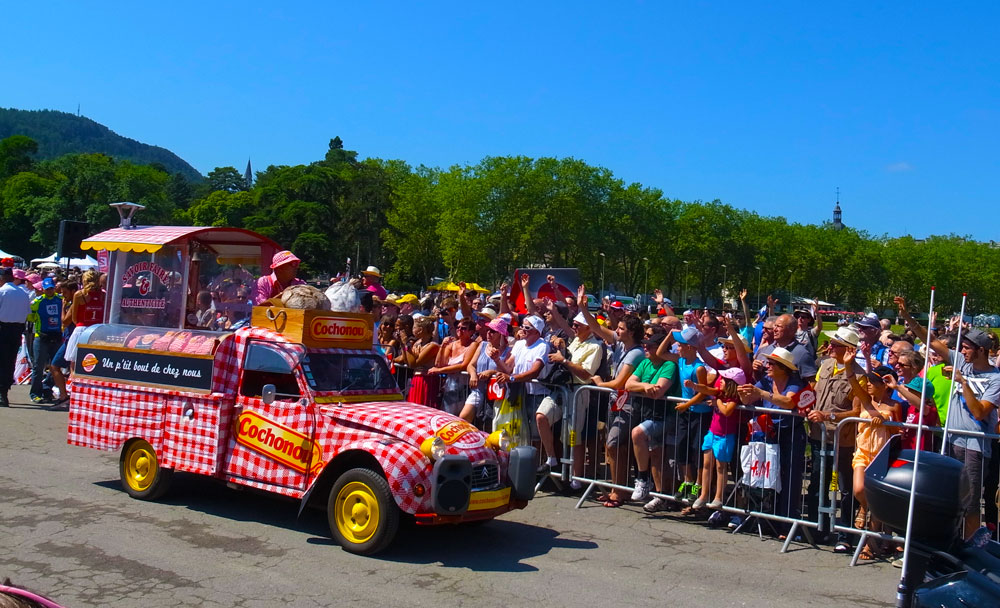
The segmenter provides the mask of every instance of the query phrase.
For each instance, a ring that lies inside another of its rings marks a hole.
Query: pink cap
[[[279,266],[290,263],[300,263],[300,259],[291,252],[286,249],[275,254],[272,259],[271,270]]]
[[[15,279],[20,279],[22,280],[26,278],[27,274],[25,270],[15,268],[13,271],[13,275]]]

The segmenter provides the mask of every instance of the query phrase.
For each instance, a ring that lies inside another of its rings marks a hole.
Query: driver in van
[[[265,301],[280,294],[287,287],[294,285],[303,285],[307,283],[296,276],[301,261],[292,252],[285,250],[277,253],[273,256],[271,265],[272,273],[261,277],[256,282],[252,299],[254,305],[260,305]]]

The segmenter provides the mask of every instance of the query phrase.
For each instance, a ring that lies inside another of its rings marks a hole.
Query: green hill
[[[126,160],[138,164],[160,164],[171,174],[180,173],[190,181],[200,181],[204,178],[195,168],[167,149],[142,143],[119,135],[102,125],[90,119],[63,112],[48,110],[34,111],[0,108],[0,139],[15,135],[25,135],[37,141],[39,146],[38,158],[51,159],[67,154],[92,153],[102,153],[119,160]]]

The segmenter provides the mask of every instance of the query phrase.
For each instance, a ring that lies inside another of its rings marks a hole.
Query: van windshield
[[[319,392],[336,391],[340,392],[355,391],[395,390],[397,387],[384,359],[377,355],[329,353],[308,353],[302,361],[302,369],[311,388]]]

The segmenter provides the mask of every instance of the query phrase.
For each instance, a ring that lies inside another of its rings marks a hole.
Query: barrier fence
[[[998,524],[997,509],[997,466],[1000,462],[1000,457],[997,453],[999,434],[948,428],[948,436],[977,438],[990,443],[992,458],[982,458],[978,475],[983,490],[977,505],[980,522],[993,525],[995,531]],[[851,561],[851,566],[856,565],[865,546],[874,538],[878,542],[892,544],[903,544],[903,538],[884,531],[869,528],[879,524],[866,522],[859,512],[861,504],[851,485],[847,491],[844,503],[841,508],[841,519],[832,527],[836,533],[858,537]],[[852,441],[850,446],[841,446],[842,436],[856,438],[859,424],[871,424],[871,419],[852,417],[838,421],[834,442],[833,451],[837,453],[841,451],[855,453],[855,448]],[[940,450],[944,427],[923,425],[924,438],[930,445],[925,445],[924,449]],[[885,421],[882,426],[904,433],[909,429],[915,437],[919,424]],[[846,476],[853,478],[853,468],[839,474],[838,480]]]
[[[861,417],[839,420],[835,432],[828,432],[826,424],[808,423],[803,415],[788,410],[739,405],[734,413],[735,436],[731,440],[705,442],[711,423],[711,408],[701,403],[682,413],[674,409],[685,400],[677,397],[654,399],[633,395],[620,407],[616,404],[617,391],[590,385],[550,385],[534,379],[531,384],[546,387],[558,414],[552,415],[553,446],[559,465],[539,480],[536,492],[550,479],[560,491],[573,481],[584,485],[575,508],[581,508],[597,489],[606,503],[615,493],[627,502],[636,487],[637,478],[650,481],[649,501],[656,497],[668,505],[654,505],[653,511],[690,508],[700,495],[709,508],[689,511],[696,516],[712,511],[708,522],[729,527],[735,534],[752,525],[763,540],[765,533],[784,539],[780,551],[786,552],[793,541],[815,545],[811,532],[857,538],[851,564],[855,566],[865,545],[874,538],[887,543],[902,543],[902,537],[854,525],[859,503],[853,491],[853,444],[843,445],[842,437],[855,437],[858,423],[871,422]],[[485,387],[470,388],[467,372],[441,377],[427,404],[465,417],[481,430],[493,431],[494,403],[485,396]],[[980,503],[983,522],[999,524],[993,497],[1000,458],[997,454],[999,434],[948,429],[949,436],[976,437],[992,443],[994,458],[983,459],[980,474],[986,488],[984,509]],[[394,375],[405,397],[416,373],[402,364],[394,363]],[[526,401],[525,424],[536,430],[533,420],[538,401]],[[917,424],[885,422],[887,428],[916,431]],[[939,440],[944,428],[924,426],[924,431]],[[551,456],[542,444],[540,457]],[[466,404],[473,403],[471,420]],[[726,465],[724,473],[720,473],[719,461]],[[537,431],[532,440],[539,444]]]

